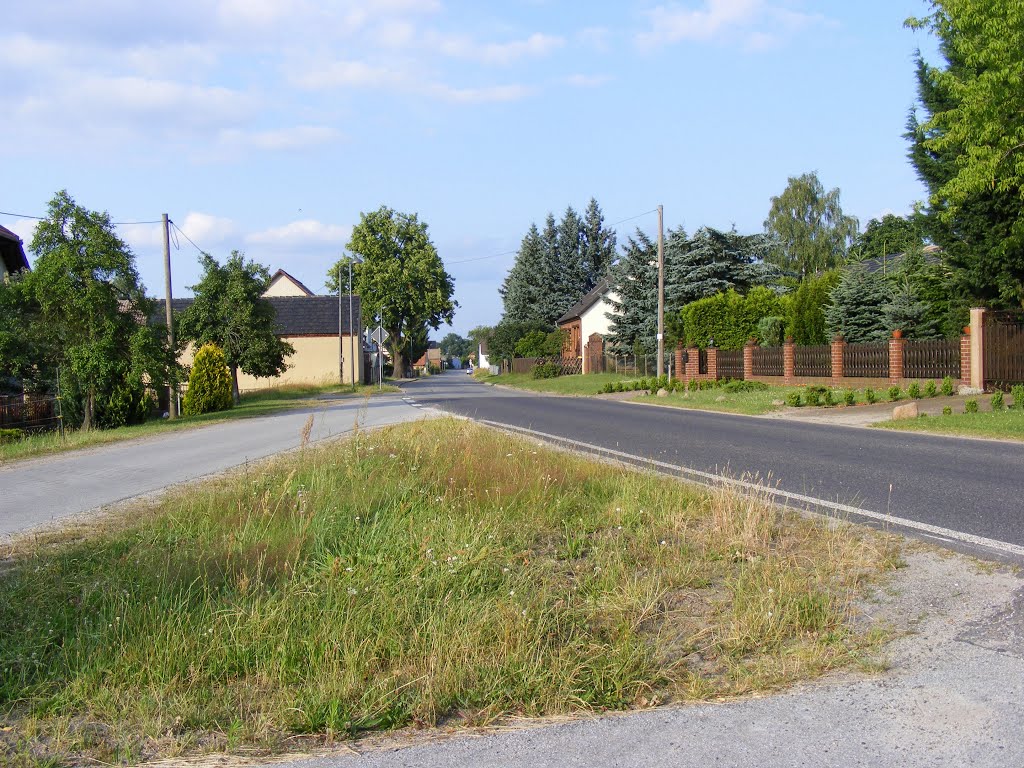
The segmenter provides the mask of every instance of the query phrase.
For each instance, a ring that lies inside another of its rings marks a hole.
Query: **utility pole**
[[[167,335],[167,339],[170,350],[174,353],[175,348],[175,338],[173,321],[171,268],[170,253],[169,221],[168,214],[164,213],[162,217],[164,256],[165,280],[165,304]],[[177,405],[176,398],[177,392],[176,382],[172,381],[168,386],[168,416],[171,421],[177,417]]]
[[[658,217],[658,310],[657,333],[657,364],[656,371],[659,378],[663,375],[664,365],[664,269],[665,265],[664,254],[663,209],[663,205],[658,205],[657,209]]]
[[[344,384],[344,363],[343,346],[342,323],[342,294],[341,271],[341,265],[339,260],[336,276],[337,280],[338,302],[337,306],[338,310],[338,328],[339,350],[339,384]]]
[[[350,258],[348,264],[349,275],[348,286],[349,319],[350,340],[352,388],[355,390],[356,384],[356,371],[357,367],[356,362],[354,325],[353,309],[352,286],[352,259]]]

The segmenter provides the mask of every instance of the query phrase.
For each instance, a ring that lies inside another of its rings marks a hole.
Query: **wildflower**
[[[345,570],[347,572],[353,572],[353,568],[351,567],[346,567]]]
[[[502,569],[503,574],[504,573],[508,573],[510,570],[510,569],[506,567]]]
[[[510,590],[509,594],[510,596],[514,596],[515,592],[514,590]]]
[[[513,457],[513,454],[511,453],[506,454],[507,457]]]
[[[347,592],[348,592],[349,595],[356,595],[358,591],[354,588],[348,588]]]

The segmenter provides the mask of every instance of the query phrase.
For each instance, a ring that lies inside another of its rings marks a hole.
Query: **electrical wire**
[[[208,252],[204,250],[200,247],[190,238],[188,236],[177,224],[172,221],[174,220],[169,220],[170,223],[176,231],[182,235],[200,254],[207,254]]]
[[[0,211],[0,215],[16,218],[36,220],[41,221],[49,217],[28,215],[9,212],[4,211]],[[135,221],[111,222],[111,225],[116,226],[136,225],[157,224],[161,223],[161,220],[148,220],[146,221]]]

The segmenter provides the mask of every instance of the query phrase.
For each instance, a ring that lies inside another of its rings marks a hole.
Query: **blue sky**
[[[513,252],[530,223],[597,197],[610,223],[664,206],[667,227],[736,226],[742,231],[761,231],[771,196],[782,192],[788,177],[816,169],[826,187],[841,187],[843,209],[865,221],[888,212],[904,213],[925,194],[906,161],[902,133],[914,97],[913,52],[934,52],[929,37],[903,29],[904,18],[927,11],[924,1],[683,0],[679,2],[515,0],[487,3],[451,0],[180,0],[174,4],[119,0],[45,1],[7,7],[0,35],[0,80],[5,84],[0,132],[0,210],[39,215],[56,190],[66,188],[82,206],[109,211],[116,222],[153,220],[166,211],[194,242],[221,259],[236,247],[274,270],[280,266],[321,292],[326,268],[339,256],[360,213],[383,205],[420,214],[456,282],[456,332],[498,321],[502,311],[497,289],[513,260]],[[152,295],[163,295],[161,240],[157,225],[121,226]],[[198,274],[195,250],[183,239],[172,253],[175,295],[185,295]],[[648,214],[619,227],[619,242],[636,225],[653,232],[657,217]],[[30,239],[33,222],[0,215],[0,223]]]

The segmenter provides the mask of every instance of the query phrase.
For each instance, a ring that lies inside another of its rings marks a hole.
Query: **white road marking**
[[[770,495],[791,502],[799,502],[880,522],[913,530],[923,534],[985,548],[1024,559],[1024,546],[1017,545],[904,518],[783,490],[744,480],[731,478],[653,459],[647,458],[592,444],[516,426],[481,420],[479,422],[501,429],[506,429],[579,448],[585,451],[599,453],[634,463],[640,463],[660,469],[670,470],[705,483],[724,485]]]

